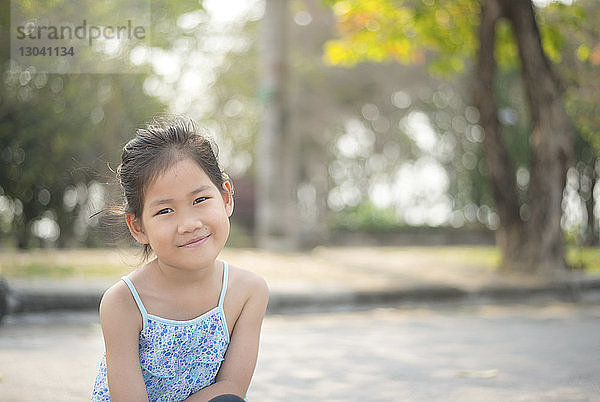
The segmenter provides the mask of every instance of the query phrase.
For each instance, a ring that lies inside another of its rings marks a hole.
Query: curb
[[[600,277],[598,278],[583,278],[536,287],[519,287],[509,286],[487,287],[472,291],[450,286],[434,285],[415,288],[365,291],[337,291],[314,293],[285,293],[274,289],[271,293],[267,312],[271,314],[280,314],[345,310],[386,306],[402,306],[414,304],[430,304],[448,302],[468,304],[489,303],[506,303],[531,301],[542,298],[570,302],[582,301],[590,293],[600,291]],[[104,290],[76,291],[72,289],[54,289],[50,291],[10,288],[8,308],[8,314],[63,310],[97,310]]]
[[[362,308],[371,308],[380,306],[395,307],[425,304],[450,303],[458,303],[466,305],[486,304],[503,304],[551,299],[552,300],[566,302],[578,302],[582,301],[591,294],[596,292],[600,294],[600,278],[574,283],[557,283],[539,287],[488,287],[473,291],[447,286],[436,286],[408,289],[376,290],[368,292],[344,293],[333,293],[325,296],[321,294],[313,295],[304,294],[300,295],[283,295],[275,293],[271,295],[267,312],[274,314],[278,314],[343,310]]]
[[[11,299],[9,305],[9,314],[33,312],[64,310],[98,310],[100,302],[103,292],[94,293],[76,292],[45,292],[23,291],[14,291],[11,295]]]

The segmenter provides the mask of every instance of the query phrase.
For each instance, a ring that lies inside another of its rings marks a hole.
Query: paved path
[[[545,305],[478,306],[441,309],[384,309],[333,314],[271,315],[265,321],[260,357],[253,385],[248,395],[250,401],[395,401],[399,400],[522,401],[554,400],[559,401],[600,401],[600,304],[582,305],[553,303]],[[87,401],[102,344],[100,332],[95,315],[90,313],[49,313],[10,316],[0,329],[0,401]]]

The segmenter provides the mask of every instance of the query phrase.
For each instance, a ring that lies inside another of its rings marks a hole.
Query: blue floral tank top
[[[230,341],[223,306],[228,280],[228,264],[224,262],[222,289],[217,307],[192,320],[180,321],[172,320],[148,314],[132,282],[126,277],[121,278],[129,288],[142,315],[143,327],[139,336],[139,357],[149,401],[182,401],[195,392],[209,385],[213,384]],[[93,401],[110,401],[107,377],[106,353],[101,360],[98,374],[95,381],[92,398]]]

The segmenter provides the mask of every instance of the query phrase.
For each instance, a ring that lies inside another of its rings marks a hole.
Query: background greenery
[[[433,5],[432,13],[397,15],[408,11],[387,1],[353,2],[364,7],[378,7],[386,19],[406,18],[405,30],[418,32],[441,50],[433,58],[419,43],[400,36],[394,45],[395,60],[381,63],[358,62],[357,52],[368,52],[383,61],[384,43],[377,35],[389,34],[385,26],[365,31],[363,39],[373,45],[366,49],[343,41],[336,30],[345,2],[289,1],[288,36],[288,64],[289,128],[298,139],[297,205],[301,237],[307,246],[323,243],[342,232],[389,232],[417,226],[493,231],[497,225],[476,116],[467,92],[473,67],[463,56],[473,54],[476,45],[473,31],[467,28],[477,16],[477,1],[438,2],[414,0],[411,4]],[[219,20],[210,5],[191,1],[152,0],[152,57],[179,64],[178,72],[162,71],[151,57],[137,66],[137,74],[88,75],[41,74],[13,64],[9,55],[10,1],[0,0],[0,163],[0,246],[4,253],[13,248],[102,246],[115,235],[89,216],[114,201],[119,191],[112,185],[121,145],[149,118],[158,113],[187,113],[209,129],[218,141],[224,166],[234,178],[238,197],[231,244],[253,246],[256,145],[265,96],[258,84],[259,36],[263,2],[257,0],[234,20]],[[564,230],[573,246],[596,245],[598,241],[597,196],[593,197],[598,173],[597,155],[600,148],[598,111],[600,44],[597,21],[600,16],[600,4],[592,0],[579,0],[570,5],[555,3],[536,7],[544,48],[564,86],[564,100],[576,134],[576,160],[569,173],[565,196]],[[501,27],[497,53],[501,68],[497,82],[501,115],[509,148],[522,178],[519,190],[526,206],[529,118],[520,81],[516,52],[508,29]],[[445,178],[438,187],[398,188],[400,171],[416,174],[422,168],[443,170]],[[573,265],[594,264],[595,249],[571,248],[568,257]],[[430,146],[410,126],[425,120],[436,135]],[[20,265],[25,271],[35,273],[37,261]],[[69,271],[72,267],[52,264],[51,272]],[[100,272],[105,266],[89,267]],[[443,209],[443,220],[435,210]]]

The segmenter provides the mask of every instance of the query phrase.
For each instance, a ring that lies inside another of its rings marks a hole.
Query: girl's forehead
[[[201,185],[211,185],[212,182],[206,173],[199,164],[189,158],[185,158],[173,163],[163,171],[156,175],[156,177],[148,182],[146,188],[146,194],[147,196],[154,192],[162,192],[167,191],[175,193],[180,190],[187,191],[187,187],[197,187]]]

